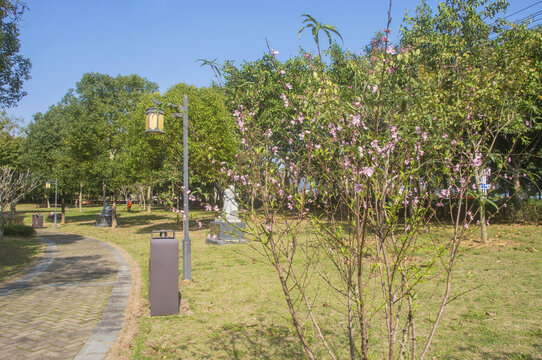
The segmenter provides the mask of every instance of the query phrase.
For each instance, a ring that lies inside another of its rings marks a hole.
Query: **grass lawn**
[[[200,230],[196,222],[191,224],[193,284],[181,284],[183,310],[180,315],[163,317],[149,317],[147,291],[150,230],[178,228],[177,239],[182,240],[180,224],[175,224],[175,215],[161,210],[154,210],[150,215],[134,206],[130,214],[120,206],[117,229],[94,227],[96,215],[102,212],[100,208],[71,209],[67,211],[67,224],[58,227],[58,231],[81,234],[117,244],[129,252],[142,269],[144,302],[147,309],[139,323],[139,332],[133,347],[124,352],[129,357],[135,359],[297,359],[305,357],[290,324],[290,320],[275,272],[271,267],[260,262],[257,253],[248,245],[214,246],[205,244],[210,215],[198,213],[204,225]],[[542,228],[535,226],[519,226],[493,225],[489,228],[491,242],[486,246],[471,240],[465,242],[455,278],[454,293],[470,290],[452,302],[447,309],[429,359],[542,359]],[[342,332],[333,339],[334,346],[347,348],[343,323],[339,315],[330,310],[326,310],[329,314],[329,328]],[[25,224],[31,224],[31,213],[50,211],[30,205],[18,205],[18,211],[25,214]],[[323,291],[321,302],[328,301]],[[52,223],[46,223],[47,230],[53,228]],[[325,353],[320,353],[318,358],[326,358]],[[429,312],[435,309],[420,309]]]

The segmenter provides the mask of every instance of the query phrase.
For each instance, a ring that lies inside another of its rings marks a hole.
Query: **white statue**
[[[236,223],[241,221],[238,217],[239,212],[238,209],[238,205],[235,199],[234,186],[230,186],[224,190],[224,195],[223,216],[222,216],[224,220],[230,223]]]

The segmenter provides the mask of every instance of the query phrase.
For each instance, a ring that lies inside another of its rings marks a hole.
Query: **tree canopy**
[[[10,107],[16,105],[19,100],[27,94],[22,89],[23,82],[30,78],[30,73],[31,65],[30,60],[19,53],[20,46],[18,25],[24,12],[27,9],[25,1],[13,0],[2,0],[0,3],[0,106],[5,107]]]

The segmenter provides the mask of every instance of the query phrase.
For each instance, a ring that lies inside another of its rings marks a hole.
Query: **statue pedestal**
[[[111,227],[112,225],[112,216],[110,215],[105,215],[99,214],[101,215],[97,215],[95,227]]]
[[[113,210],[110,206],[106,205],[106,207],[105,205],[101,214],[97,215],[95,227],[112,227],[112,214]]]
[[[246,223],[239,221],[231,222],[227,222],[221,219],[216,219],[210,223],[210,233],[206,240],[207,244],[221,245],[232,244],[245,243],[249,242],[244,238],[245,233]]]

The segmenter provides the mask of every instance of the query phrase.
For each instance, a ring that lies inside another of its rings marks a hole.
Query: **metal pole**
[[[56,230],[57,226],[57,181],[59,180],[55,179],[55,206],[54,223],[54,227]]]
[[[191,275],[191,242],[189,236],[189,208],[188,195],[189,191],[188,188],[189,184],[188,175],[188,113],[187,96],[186,93],[183,97],[183,174],[183,180],[184,190],[183,195],[184,199],[184,237],[182,242],[183,246],[183,280],[192,280]]]

